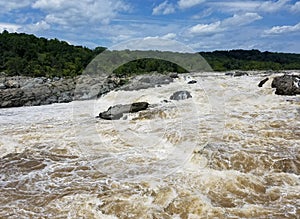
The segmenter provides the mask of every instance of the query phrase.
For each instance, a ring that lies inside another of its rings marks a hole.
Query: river
[[[97,100],[77,101],[70,103],[31,107],[0,109],[0,218],[165,218],[300,218],[300,97],[276,96],[270,85],[270,79],[261,89],[257,85],[265,76],[258,74],[240,77],[232,77],[214,73],[195,73],[188,75],[182,75],[171,84],[138,91],[113,91]],[[120,120],[110,121],[94,118],[102,111],[113,105],[130,103],[144,100],[151,104],[148,110],[126,116]],[[192,98],[180,101],[168,101],[174,91],[185,90],[191,92]],[[187,84],[192,79],[198,82],[195,84]]]

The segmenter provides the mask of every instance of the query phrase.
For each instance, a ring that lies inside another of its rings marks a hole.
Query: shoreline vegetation
[[[254,72],[259,73],[264,77],[277,73],[284,73],[288,75],[300,69],[300,54],[261,52],[257,50],[240,50],[205,52],[201,52],[199,57],[193,54],[153,51],[133,51],[134,57],[160,57],[158,58],[138,58],[132,61],[128,58],[128,51],[126,50],[115,53],[103,47],[98,47],[92,50],[86,47],[70,45],[66,42],[53,39],[38,38],[33,35],[4,32],[0,36],[0,108],[43,105],[55,103],[64,103],[76,100],[85,100],[98,98],[115,89],[132,90],[145,89],[170,83],[181,73],[189,73],[183,66],[193,66],[187,68],[192,72],[211,72],[224,72],[224,75],[236,77],[241,76],[246,76]],[[298,75],[282,77],[273,83],[272,87],[277,89],[275,93],[281,95],[295,95],[300,94],[300,76]],[[165,61],[171,56],[175,60],[180,60],[180,66],[170,61]],[[105,58],[97,55],[105,53]],[[258,87],[263,87],[263,80]],[[117,64],[125,60],[121,66]],[[187,83],[197,83],[195,80]],[[157,52],[157,56],[152,55]]]
[[[0,71],[1,76],[17,76],[40,77],[54,78],[55,77],[75,77],[81,74],[91,61],[98,55],[107,49],[104,47],[97,47],[93,50],[86,47],[70,45],[67,42],[54,39],[39,38],[33,35],[22,33],[10,33],[4,30],[0,35]],[[228,51],[198,52],[208,63],[211,67],[213,71],[226,71],[241,70],[245,71],[258,70],[271,70],[275,71],[286,70],[300,70],[300,54],[270,52],[266,51],[261,53],[259,50],[232,50]],[[114,70],[114,74],[119,77],[153,72],[164,73],[174,72],[183,73],[188,72],[184,68],[168,61],[155,59],[139,59],[125,64]]]

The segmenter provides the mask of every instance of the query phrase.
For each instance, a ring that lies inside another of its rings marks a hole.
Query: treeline
[[[261,52],[258,50],[231,50],[229,51],[200,52],[199,54],[203,56],[210,65],[213,70],[217,71],[240,70],[293,70],[300,69],[300,54],[284,53],[265,52]]]
[[[53,39],[39,38],[35,36],[22,33],[8,33],[7,31],[3,31],[0,35],[0,72],[4,72],[10,76],[22,75],[27,76],[38,77],[42,76],[51,77],[57,76],[61,77],[66,76],[75,76],[81,74],[83,70],[94,57],[105,49],[104,47],[98,47],[93,50],[85,47],[69,45],[68,43],[57,39]]]
[[[177,64],[167,61],[158,59],[148,58],[143,58],[145,59],[140,59],[133,61],[127,63],[119,67],[113,71],[114,74],[120,77],[126,77],[134,75],[147,73],[151,72],[166,73],[171,72],[184,73],[189,72]]]
[[[80,75],[88,65],[95,57],[107,48],[102,47],[98,47],[93,50],[85,47],[70,45],[66,42],[55,39],[38,38],[37,36],[21,33],[10,33],[3,31],[0,35],[0,72],[5,72],[5,74],[10,76],[21,75],[35,77],[45,76],[48,77],[60,77]],[[242,70],[283,70],[300,69],[300,54],[261,52],[258,50],[233,50],[227,51],[201,52],[199,53],[215,71]],[[157,72],[161,73],[168,72],[175,72],[182,73],[187,71],[174,63],[170,62],[164,60],[164,56],[160,54],[162,58],[158,59],[149,58],[135,60],[114,69],[114,73],[119,76],[129,76],[135,74],[142,74],[148,72]],[[107,53],[112,56],[110,62],[102,62],[102,65],[110,65],[116,59],[121,57],[115,57],[114,53]],[[182,63],[188,63],[192,58],[186,54],[187,60]],[[97,66],[93,71],[97,71],[100,66]],[[126,56],[127,52],[118,54]],[[160,52],[167,55],[171,52]]]

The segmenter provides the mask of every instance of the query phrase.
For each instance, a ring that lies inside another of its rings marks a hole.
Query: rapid
[[[41,106],[0,109],[0,218],[128,218],[163,219],[180,218],[300,218],[300,97],[276,96],[268,81],[261,89],[256,85],[267,76],[251,72],[249,76],[237,77],[226,76],[222,73],[195,73],[183,74],[171,84],[137,91],[113,91],[96,100],[76,101],[70,103]],[[95,118],[99,113],[114,105],[132,103],[139,101],[150,102],[150,109],[126,116],[119,120],[111,121]],[[175,91],[188,90],[193,98],[179,101],[170,101],[169,98]],[[187,84],[192,79],[198,82],[195,84]]]

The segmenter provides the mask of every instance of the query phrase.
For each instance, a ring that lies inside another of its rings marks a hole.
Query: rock
[[[259,82],[258,87],[262,87],[269,79],[270,78],[265,78],[264,80],[260,81],[260,84]]]
[[[43,78],[35,78],[33,82],[36,84],[43,84],[46,80]]]
[[[132,79],[131,80],[129,83],[120,88],[120,90],[130,91],[137,90],[152,88],[161,85],[165,85],[170,83],[174,81],[171,77],[167,75],[157,74],[154,74],[150,75],[146,75],[138,76]]]
[[[0,83],[0,89],[6,89],[6,85],[5,87],[4,83]]]
[[[236,77],[244,76],[248,76],[248,74],[249,73],[245,72],[238,71],[234,73],[233,76]]]
[[[226,72],[225,75],[228,76],[233,76],[235,74],[231,72]]]
[[[192,80],[187,83],[189,84],[196,84],[198,82],[196,80]]]
[[[59,81],[61,79],[59,77],[55,77],[51,80],[54,81]]]
[[[74,92],[68,91],[61,93],[59,97],[58,98],[58,103],[67,103],[72,101],[73,100]]]
[[[172,73],[168,75],[170,76],[169,77],[174,79],[179,78],[178,74],[176,73]]]
[[[4,84],[6,87],[7,88],[19,88],[20,86],[17,81],[13,80],[6,80],[8,81],[4,82]]]
[[[135,113],[147,109],[149,105],[149,103],[145,102],[136,102],[136,103],[121,105],[123,104],[116,105],[111,107],[110,106],[108,110],[99,114],[99,117],[106,120],[117,120],[121,118],[122,118],[124,113]]]
[[[283,76],[275,77],[272,82],[271,86],[273,87],[271,88],[276,88],[275,94],[280,95],[296,95],[300,94],[300,76],[294,75],[285,75]]]
[[[174,93],[170,98],[172,100],[183,100],[187,99],[192,98],[191,94],[189,93],[191,92],[185,91],[178,91]]]

